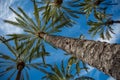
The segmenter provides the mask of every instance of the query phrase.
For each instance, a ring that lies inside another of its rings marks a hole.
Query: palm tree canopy
[[[34,46],[34,43],[37,47],[39,45],[43,45],[43,40],[39,38],[39,32],[44,32],[48,34],[51,34],[62,31],[60,30],[63,26],[69,22],[70,21],[65,21],[61,23],[59,23],[60,18],[61,19],[60,15],[55,21],[54,19],[54,23],[53,21],[52,23],[50,19],[49,22],[46,23],[40,19],[38,8],[37,4],[34,0],[33,2],[34,6],[34,13],[33,15],[35,16],[35,20],[29,17],[26,12],[19,7],[18,6],[18,10],[21,12],[19,13],[15,11],[15,10],[10,7],[10,10],[16,14],[18,16],[14,19],[16,19],[16,21],[4,20],[4,22],[6,22],[15,26],[15,27],[19,27],[23,29],[24,30],[24,34],[10,34],[7,36],[11,36],[11,40],[14,39],[18,38],[16,39],[18,40],[27,42],[25,44],[29,46]]]
[[[69,23],[64,26],[72,26],[72,24],[76,23],[71,19],[73,18],[77,18],[78,19],[80,15],[81,14],[82,14],[78,9],[78,7],[74,6],[77,4],[76,0],[69,1],[61,0],[51,0],[45,1],[47,0],[43,0],[41,1],[42,5],[42,6],[37,9],[41,12],[42,12],[43,18],[44,20],[48,22],[49,19],[52,19],[53,22],[57,17],[61,16],[62,20],[61,18],[60,22],[69,21]],[[74,9],[75,8],[77,9]]]
[[[80,2],[78,6],[80,6],[81,13],[83,11],[85,14],[87,18],[93,13],[96,18],[96,14],[98,17],[98,15],[103,15],[102,11],[103,13],[104,9],[108,9],[108,6],[113,5],[118,5],[115,3],[110,2],[112,1],[104,0],[84,0]],[[101,14],[98,14],[96,13],[100,13]],[[104,15],[106,15],[105,13]]]
[[[120,21],[119,20],[115,21],[109,18],[105,19],[104,19],[97,21],[88,21],[87,24],[92,27],[90,28],[89,33],[91,33],[93,37],[94,36],[97,34],[99,34],[102,39],[108,39],[108,40],[112,38],[111,34],[115,34],[114,30],[112,25],[115,23],[120,23]]]
[[[38,70],[39,70],[40,66],[41,66],[44,64],[41,62],[42,63],[38,62],[32,62],[32,61],[41,57],[44,57],[50,55],[46,52],[45,51],[44,47],[43,45],[41,50],[39,50],[40,49],[39,46],[37,46],[33,48],[30,48],[32,47],[24,44],[26,43],[22,42],[19,42],[16,38],[14,41],[14,46],[10,45],[4,37],[1,37],[0,40],[2,42],[6,45],[9,51],[11,52],[12,56],[7,54],[7,53],[0,52],[0,68],[4,69],[1,71],[0,72],[0,77],[4,76],[8,73],[11,72],[11,73],[8,77],[7,79],[10,80],[15,76],[17,71],[21,69],[22,73],[21,71],[21,80],[25,79],[29,80],[29,70],[34,68]],[[44,48],[44,51],[41,51],[43,50]],[[25,75],[22,74],[26,73],[25,74]],[[35,54],[38,53],[40,54]],[[47,54],[44,54],[45,53]]]
[[[65,65],[63,60],[62,60],[60,65],[59,66],[55,64],[53,65],[49,65],[51,64],[46,65],[46,67],[40,69],[42,73],[43,72],[45,75],[45,77],[44,75],[42,79],[45,80],[74,80],[75,78],[75,76],[79,76],[81,70],[85,69],[86,71],[87,67],[85,66],[82,68],[80,68],[80,62],[77,58],[73,57],[70,57],[67,62],[67,65]],[[83,79],[89,80],[90,78],[88,79],[87,77]],[[51,68],[50,69],[50,70],[47,69]],[[92,80],[94,80],[94,79],[90,79]]]

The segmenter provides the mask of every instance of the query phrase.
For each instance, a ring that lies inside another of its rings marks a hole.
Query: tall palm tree
[[[41,54],[46,51],[41,51],[38,49],[41,49],[37,46],[31,49],[29,48],[31,47],[24,45],[26,44],[22,42],[18,42],[18,40],[15,40],[14,43],[15,45],[13,46],[8,43],[10,42],[6,42],[6,39],[2,37],[1,36],[0,41],[1,41],[6,45],[8,49],[11,53],[11,55],[9,55],[6,53],[0,52],[0,67],[2,70],[0,72],[0,77],[4,76],[8,73],[10,72],[11,73],[8,77],[7,80],[10,80],[14,78],[12,77],[16,75],[16,79],[13,80],[22,80],[26,79],[29,80],[30,76],[29,78],[29,70],[34,68],[38,70],[39,70],[40,66],[44,65],[43,64],[39,62],[31,62],[34,60],[39,58],[43,56],[46,57],[44,56],[50,55],[46,52],[46,54],[44,55]],[[35,54],[38,53],[40,54]]]
[[[48,64],[47,67],[42,68],[42,66],[40,70],[40,71],[44,73],[46,75],[44,76],[40,79],[45,80],[95,80],[93,78],[85,77],[80,77],[79,75],[81,70],[87,69],[87,67],[80,68],[80,64],[79,66],[80,62],[77,58],[73,57],[70,57],[67,62],[67,63],[64,64],[64,61],[62,60],[60,65],[55,65],[57,64],[52,65]],[[75,79],[76,76],[77,76],[79,77]]]
[[[120,21],[118,20],[116,21],[109,18],[108,19],[104,19],[94,22],[96,21],[88,21],[88,25],[91,26],[90,30],[89,31],[94,37],[97,33],[101,35],[99,36],[103,39],[108,39],[108,41],[111,37],[112,39],[111,33],[115,34],[114,31],[114,29],[112,27],[113,24],[119,23],[120,25]]]
[[[89,40],[84,40],[71,38],[59,36],[48,35],[48,34],[41,32],[40,34],[39,32],[40,38],[42,38],[46,41],[50,43],[55,47],[60,48],[64,50],[68,53],[74,55],[78,58],[92,66],[93,66],[107,74],[114,77],[114,78],[119,79],[120,79],[119,72],[120,74],[120,67],[119,69],[120,63],[120,45],[118,44],[111,44],[104,42]]]
[[[76,0],[67,1],[63,0],[46,0],[48,1],[44,0],[41,0],[42,6],[39,8],[38,9],[41,13],[42,11],[43,18],[45,21],[49,21],[47,20],[52,19],[53,22],[57,17],[61,16],[61,20],[59,21],[63,22],[67,20],[68,21],[70,22],[64,26],[72,26],[72,24],[76,23],[71,19],[75,18],[75,19],[79,18],[80,14],[84,14],[80,12],[78,7],[74,6],[74,5],[78,4],[76,1]]]

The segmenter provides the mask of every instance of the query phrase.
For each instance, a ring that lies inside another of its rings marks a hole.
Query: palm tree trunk
[[[18,70],[16,80],[20,80],[21,75],[21,71],[23,70],[20,70],[22,69]]]
[[[44,33],[39,33],[39,37],[44,39],[48,42],[52,44],[54,46],[58,48],[61,48],[62,49],[68,53],[69,53],[76,56],[78,58],[92,66],[96,68],[113,77],[117,79],[118,80],[120,80],[120,45],[116,44],[111,44],[104,42],[97,41],[87,40],[83,40],[71,38],[64,37],[58,36],[51,36]]]
[[[16,80],[20,80],[21,76],[21,73],[25,66],[25,64],[20,58],[19,61],[17,64],[18,73],[17,74]]]

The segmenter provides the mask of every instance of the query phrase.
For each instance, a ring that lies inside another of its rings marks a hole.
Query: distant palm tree
[[[52,19],[52,21],[56,20],[56,18],[60,16],[61,17],[60,21],[63,22],[67,20],[68,22],[69,20],[69,23],[65,25],[68,26],[72,26],[73,23],[74,25],[74,21],[71,19],[75,18],[79,18],[80,14],[84,14],[80,12],[78,8],[79,7],[74,6],[79,3],[76,2],[76,0],[67,1],[63,0],[40,0],[42,1],[38,3],[42,3],[42,6],[39,8],[38,9],[41,13],[42,11],[43,19],[48,22],[49,19]]]
[[[103,14],[104,9],[107,9],[108,7],[108,5],[118,5],[115,3],[110,2],[112,1],[104,0],[83,0],[83,2],[82,0],[78,6],[80,6],[80,11],[82,12],[83,11],[86,15],[87,19],[90,15],[90,14],[94,13],[94,16],[97,18],[96,16],[100,15],[104,15],[104,16],[107,14]],[[101,14],[98,14],[99,13]]]
[[[91,26],[91,27],[89,31],[94,37],[97,33],[101,35],[99,36],[103,39],[108,39],[108,41],[111,37],[112,39],[111,33],[115,34],[114,29],[112,27],[113,24],[116,23],[114,24],[119,23],[120,25],[120,21],[119,20],[115,21],[116,20],[111,20],[109,17],[108,19],[104,19],[94,22],[96,21],[88,21],[88,25]]]
[[[60,65],[55,65],[57,64],[53,65],[48,64],[46,68],[45,67],[40,69],[40,71],[44,73],[46,75],[42,77],[42,80],[79,80],[77,79],[75,79],[76,75],[77,77],[78,75],[79,79],[80,80],[95,80],[92,78],[84,77],[83,79],[83,77],[79,77],[79,75],[81,70],[87,69],[87,67],[80,68],[80,62],[77,58],[73,57],[70,57],[67,63],[65,65],[63,60],[62,60]]]
[[[39,67],[44,64],[41,63],[39,62],[31,62],[34,60],[44,56],[44,57],[50,54],[46,53],[45,55],[42,55],[43,51],[38,50],[40,49],[39,46],[33,47],[35,48],[30,49],[30,47],[25,45],[25,43],[19,42],[17,41],[19,40],[15,40],[14,43],[15,46],[10,45],[8,42],[6,42],[5,38],[1,37],[0,40],[1,41],[6,45],[8,49],[11,53],[9,56],[7,53],[0,52],[0,66],[1,70],[0,73],[0,77],[5,76],[8,72],[12,73],[8,76],[7,80],[11,80],[13,76],[17,75],[16,76],[16,80],[22,80],[26,79],[29,80],[29,70],[34,68],[38,70],[39,70]],[[35,54],[38,53],[40,54]]]

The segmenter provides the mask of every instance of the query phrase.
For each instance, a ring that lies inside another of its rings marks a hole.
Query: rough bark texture
[[[113,77],[118,80],[120,80],[120,45],[116,44],[111,44],[104,42],[96,41],[88,40],[84,40],[69,38],[58,36],[51,36],[43,34],[40,35],[41,38],[45,38],[46,41],[54,45],[55,47],[60,48],[66,51],[66,52],[74,55],[78,58],[92,66],[96,68]]]

